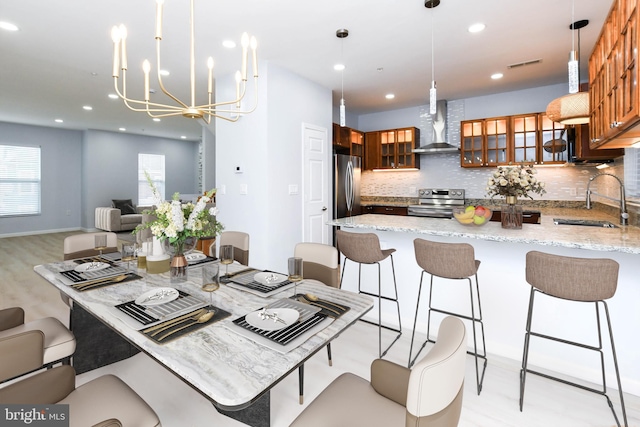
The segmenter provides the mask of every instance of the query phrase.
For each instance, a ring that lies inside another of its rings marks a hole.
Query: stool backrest
[[[619,265],[616,261],[610,259],[594,258],[583,258],[571,257],[549,254],[536,251],[531,251],[526,254],[526,280],[532,286],[548,294],[561,298],[578,301],[598,301],[610,298],[615,294],[617,286]]]
[[[248,233],[233,231],[225,231],[220,234],[220,245],[230,245],[234,247],[234,259],[244,265],[248,265],[249,261],[249,243],[250,239]]]
[[[293,256],[303,258],[303,275],[305,279],[314,279],[320,281],[329,286],[339,288],[340,286],[339,267],[338,263],[339,255],[338,250],[333,246],[317,243],[306,243],[298,243],[295,247]]]
[[[458,318],[447,316],[440,324],[437,341],[427,355],[412,368],[408,384],[406,408],[407,412],[407,421],[412,420],[416,422],[407,422],[406,425],[457,425],[462,405],[462,394],[466,361],[466,332],[464,323]],[[429,419],[431,415],[436,415],[437,419]]]
[[[98,255],[99,251],[95,250],[95,235],[107,234],[107,248],[103,250],[103,253],[117,252],[117,235],[113,232],[98,232],[94,233],[82,233],[66,237],[63,242],[63,250],[64,260],[93,256]]]
[[[381,261],[387,257],[381,250],[379,239],[377,235],[373,233],[355,233],[345,232],[341,230],[336,230],[336,236],[338,249],[344,256],[353,261],[360,263],[371,264]]]
[[[474,248],[470,244],[462,243],[447,243],[435,242],[417,238],[414,241],[414,245],[416,261],[423,270],[433,275],[440,277],[454,279],[466,278],[475,275],[479,264],[475,261]]]

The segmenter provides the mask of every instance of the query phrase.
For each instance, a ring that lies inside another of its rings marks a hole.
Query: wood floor
[[[615,425],[614,419],[603,397],[534,376],[528,378],[523,413],[518,408],[519,383],[518,378],[519,362],[495,357],[490,354],[482,393],[479,397],[475,390],[475,373],[472,357],[468,358],[463,406],[460,426],[497,427],[504,426],[533,427],[590,427]],[[71,232],[19,237],[0,238],[0,309],[17,305],[25,308],[27,320],[45,316],[54,316],[66,323],[68,319],[68,308],[60,299],[58,291],[33,272],[33,265],[62,260],[62,240]],[[242,426],[238,422],[217,413],[207,400],[142,353],[131,358],[78,376],[78,385],[104,373],[112,373],[119,376],[140,394],[158,413],[164,427],[209,426]],[[334,366],[328,367],[325,352],[320,352],[305,365],[305,405],[298,405],[298,388],[297,373],[286,378],[271,391],[271,426],[286,427],[307,404],[341,372],[351,371],[368,379],[370,363],[377,353],[377,328],[360,321],[332,343]],[[406,332],[385,358],[406,365],[411,331]],[[640,427],[640,397],[625,394],[629,426]],[[609,394],[620,417],[620,411],[617,390],[610,389]]]

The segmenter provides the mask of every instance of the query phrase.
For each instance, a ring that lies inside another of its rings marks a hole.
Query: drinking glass
[[[94,249],[98,251],[99,251],[100,258],[102,255],[102,251],[107,248],[107,235],[105,234],[98,234],[94,236]]]
[[[133,261],[135,258],[135,245],[130,243],[123,243],[122,246],[121,256],[121,260],[127,262],[127,274],[130,270],[130,261]]]
[[[210,264],[202,267],[202,290],[209,293],[210,304],[213,308],[212,297],[212,293],[219,289],[219,264]]]
[[[294,296],[297,295],[296,291],[297,283],[303,279],[303,259],[299,257],[292,257],[288,259],[288,274],[289,272],[288,280],[294,283]]]
[[[225,265],[225,275],[222,279],[228,281],[228,265],[234,262],[234,247],[231,245],[220,245],[220,251],[219,255],[221,264]]]

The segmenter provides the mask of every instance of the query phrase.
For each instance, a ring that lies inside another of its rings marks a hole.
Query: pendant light
[[[580,54],[580,29],[585,27],[590,22],[586,20],[573,21],[574,17],[574,2],[572,2],[572,23],[568,28],[573,31],[578,30],[578,51],[575,50],[574,37],[572,32],[572,50],[570,54],[568,66],[569,94],[555,99],[547,105],[546,116],[551,120],[566,125],[576,125],[588,123],[590,118],[589,103],[589,96],[588,92],[579,92],[580,76],[579,66]]]
[[[435,78],[434,53],[434,28],[433,9],[431,12],[431,78],[431,87],[429,91],[429,100],[430,104],[429,112],[431,115],[435,115],[437,111],[437,94]],[[440,4],[440,0],[425,0],[425,8],[432,9],[436,7]]]
[[[340,112],[340,126],[345,128],[346,124],[346,110],[344,96],[344,39],[349,36],[349,31],[346,29],[338,29],[336,32],[336,36],[342,40],[341,53],[341,59],[343,66],[341,73],[341,97],[339,110]]]

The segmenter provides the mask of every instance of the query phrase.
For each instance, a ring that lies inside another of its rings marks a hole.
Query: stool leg
[[[418,293],[417,297],[416,310],[414,320],[413,329],[410,347],[408,366],[406,367],[411,368],[420,353],[425,346],[427,342],[426,340],[418,351],[414,360],[412,362],[412,352],[415,335],[416,328],[420,302],[422,286],[425,271],[422,271],[420,281]],[[428,341],[428,335],[427,338]]]
[[[628,426],[626,411],[620,377],[619,370],[612,329],[608,306],[605,301],[601,301],[605,309],[606,317],[610,340],[614,365],[615,369],[618,388],[619,392],[620,402],[622,410],[624,425],[626,427]],[[612,410],[618,426],[620,426],[618,419],[612,405],[611,401],[606,397]],[[597,301],[596,306],[597,308]],[[603,373],[604,376],[604,370]]]
[[[475,276],[476,284],[476,291],[478,298],[478,303],[479,317],[476,319],[473,296],[473,286],[471,278],[467,278],[469,285],[471,308],[471,317],[473,334],[474,348],[474,358],[476,371],[477,389],[478,396],[482,389],[482,385],[487,364],[486,355],[486,348],[482,318],[479,294],[479,288],[477,279],[477,275]],[[478,364],[478,357],[479,359],[477,343],[476,323],[479,322],[481,327],[483,350],[483,354],[479,357],[484,360],[482,374],[480,375]]]
[[[331,343],[330,343],[325,347],[327,348],[328,362],[329,366],[332,366],[332,356],[331,347]]]
[[[530,294],[530,298],[527,319],[526,324],[525,339],[524,343],[523,354],[522,367],[520,371],[520,393],[519,402],[520,410],[522,413],[523,407],[525,384],[527,368],[531,325],[533,308],[534,300],[535,288],[532,287]]]

